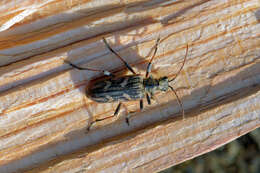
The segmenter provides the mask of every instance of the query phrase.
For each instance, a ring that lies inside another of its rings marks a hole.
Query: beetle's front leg
[[[112,48],[107,42],[105,38],[102,38],[105,44],[110,51],[115,55],[116,55],[116,57],[120,59],[124,64],[127,68],[129,70],[134,74],[136,74],[136,73],[130,65],[120,56],[117,52],[112,49]]]

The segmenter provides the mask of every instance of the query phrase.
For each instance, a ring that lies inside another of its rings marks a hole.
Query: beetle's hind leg
[[[117,52],[113,50],[106,40],[105,38],[102,38],[104,42],[108,49],[122,61],[129,71],[130,70],[133,74],[137,74],[136,73],[130,65],[120,56]]]
[[[97,119],[94,121],[92,121],[87,129],[89,131],[92,125],[96,123],[97,122],[102,121],[107,119],[112,118],[118,115],[119,112],[122,104],[121,101],[117,106],[117,107],[113,115],[103,118],[99,119]]]
[[[91,68],[81,67],[74,64],[69,61],[65,60],[63,61],[68,64],[74,68],[78,69],[79,70],[84,70],[93,71],[102,72],[103,74],[107,76],[113,77],[116,76],[111,73],[111,72],[104,70],[100,70]]]

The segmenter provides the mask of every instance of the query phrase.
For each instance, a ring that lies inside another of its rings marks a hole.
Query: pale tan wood
[[[260,4],[258,0],[230,1],[211,1],[205,0],[183,1],[144,1],[140,0],[124,1],[67,1],[63,0],[49,1],[26,1],[14,6],[11,1],[1,1],[0,30],[0,142],[0,172],[19,172],[33,168],[30,172],[96,172],[100,171],[111,172],[141,172],[148,171],[155,172],[210,151],[260,126],[260,65],[259,61],[260,51],[260,31],[259,16]],[[155,77],[165,76],[174,77],[184,58],[186,45],[189,45],[187,61],[179,77],[172,83],[184,105],[186,116],[183,120],[175,97],[171,92],[155,94],[157,102],[148,107],[145,101],[145,110],[131,115],[129,127],[125,122],[126,111],[139,111],[139,105],[137,101],[124,103],[119,117],[96,123],[87,134],[86,129],[93,119],[111,115],[118,104],[98,104],[85,97],[85,89],[91,79],[95,79],[103,74],[93,72],[76,70],[63,63],[65,59],[84,66],[114,71],[119,75],[123,73],[125,69],[121,62],[109,52],[102,41],[101,37],[106,37],[108,41],[134,68],[139,73],[144,74],[156,39],[160,36],[161,40],[153,65],[153,73]]]

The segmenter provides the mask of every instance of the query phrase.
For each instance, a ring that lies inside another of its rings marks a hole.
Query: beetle
[[[100,80],[90,83],[86,90],[86,95],[92,100],[96,102],[101,103],[119,102],[115,111],[113,115],[103,118],[97,119],[89,124],[88,131],[93,123],[107,119],[116,116],[120,110],[123,101],[140,100],[140,110],[143,110],[143,99],[146,98],[148,104],[151,105],[151,99],[156,91],[161,91],[165,92],[170,89],[175,95],[177,99],[178,103],[182,110],[182,114],[184,118],[184,111],[182,103],[173,87],[169,83],[175,80],[180,73],[184,66],[187,57],[188,51],[188,44],[186,47],[186,51],[184,59],[182,65],[177,73],[174,78],[170,79],[166,76],[159,78],[155,78],[151,75],[152,63],[157,51],[160,38],[156,39],[155,49],[153,55],[148,64],[146,69],[146,73],[145,78],[135,72],[131,66],[109,45],[105,38],[102,38],[106,46],[110,51],[112,53],[123,62],[127,69],[131,71],[132,75],[128,75],[116,77],[114,74],[108,71],[104,70],[93,69],[93,68],[80,67],[66,60],[64,61],[71,66],[79,70],[85,70],[102,72],[104,75]],[[126,122],[129,126],[129,118],[127,117]]]

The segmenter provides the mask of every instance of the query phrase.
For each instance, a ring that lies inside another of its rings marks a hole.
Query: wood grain
[[[168,1],[146,0],[116,1],[89,1],[85,0],[71,1],[64,0],[34,1],[26,0],[14,5],[14,1],[0,1],[0,147],[0,172],[130,172],[159,171],[215,149],[259,127],[260,122],[260,2],[256,0],[220,0]],[[174,77],[183,61],[187,44],[189,46],[188,55],[183,71],[171,85],[176,89],[183,103],[186,114],[183,120],[180,111],[173,92],[155,93],[156,101],[149,107],[145,101],[145,110],[140,113],[138,102],[134,101],[124,103],[119,116],[95,124],[87,134],[86,129],[93,120],[113,114],[118,103],[97,104],[86,97],[85,90],[90,80],[100,77],[101,73],[77,70],[64,63],[65,59],[82,66],[113,71],[118,75],[129,73],[118,59],[112,55],[102,41],[103,36],[109,43],[140,74],[145,74],[146,66],[151,56],[156,39],[160,36],[161,40],[153,65],[152,73],[156,77],[167,76]],[[130,115],[130,127],[125,122],[125,117],[129,111],[138,111]]]

